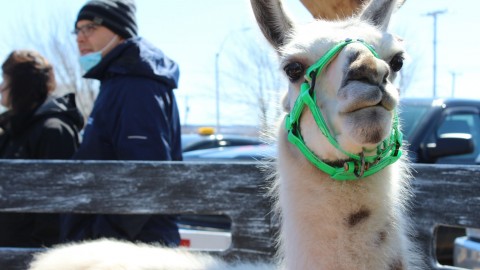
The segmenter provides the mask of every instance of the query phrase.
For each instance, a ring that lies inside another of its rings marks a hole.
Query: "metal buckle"
[[[364,152],[362,151],[359,156],[360,156],[360,165],[359,167],[357,162],[355,163],[356,167],[354,171],[355,176],[358,178],[364,177],[363,176],[364,174],[366,169],[365,168],[365,159]]]

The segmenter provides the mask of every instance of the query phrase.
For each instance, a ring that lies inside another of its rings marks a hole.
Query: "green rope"
[[[295,102],[292,111],[286,117],[285,122],[288,133],[288,140],[298,148],[305,157],[308,160],[315,166],[329,175],[336,180],[355,180],[372,175],[398,160],[402,154],[401,148],[403,136],[398,127],[398,116],[396,110],[394,114],[394,120],[390,136],[378,146],[376,155],[366,157],[362,154],[358,155],[345,151],[339,144],[331,134],[327,126],[324,118],[320,110],[316,105],[316,94],[314,90],[316,78],[320,75],[326,65],[347,45],[356,42],[360,43],[367,47],[375,57],[379,58],[373,47],[362,40],[346,39],[336,45],[315,63],[307,69],[305,76],[305,82],[301,85],[299,95]],[[306,105],[309,108],[319,129],[332,145],[352,160],[345,163],[343,167],[335,167],[328,164],[316,156],[316,154],[307,147],[300,133],[300,119]]]

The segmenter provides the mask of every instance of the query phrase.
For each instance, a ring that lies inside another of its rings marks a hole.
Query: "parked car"
[[[400,106],[400,116],[405,140],[408,141],[408,153],[412,162],[419,163],[442,164],[479,164],[480,144],[480,100],[449,98],[447,99],[402,99]],[[454,243],[456,239],[465,235],[465,228],[440,226],[437,228],[436,255],[439,263],[446,265],[455,265],[454,258]],[[469,248],[473,243],[477,243],[476,249],[480,251],[480,242],[474,238],[467,237]],[[457,250],[464,242],[457,241],[455,245]]]
[[[261,140],[257,137],[240,135],[226,134],[216,134],[214,128],[205,127],[199,129],[198,133],[194,134],[182,134],[182,151],[187,152],[197,150],[213,148],[222,147],[234,146],[249,145],[256,145],[263,144]]]
[[[256,145],[245,145],[241,146],[221,147],[185,152],[184,151],[183,156],[185,161],[207,161],[211,162],[218,161],[258,161],[276,156],[276,149],[274,146],[265,144],[258,144]]]
[[[466,236],[455,238],[454,255],[454,266],[460,267],[468,269],[479,269],[480,263],[480,229],[468,228],[466,230]]]

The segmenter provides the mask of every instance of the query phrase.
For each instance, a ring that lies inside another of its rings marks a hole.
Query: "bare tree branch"
[[[31,18],[28,20],[23,20],[21,16],[15,21],[10,22],[13,30],[11,36],[4,35],[1,40],[3,44],[12,50],[19,49],[32,49],[38,51],[48,59],[54,67],[57,84],[56,94],[64,94],[68,92],[75,92],[77,103],[79,108],[86,118],[90,114],[98,90],[98,84],[90,80],[82,79],[83,72],[78,62],[79,54],[75,41],[75,37],[71,33],[74,22],[74,14],[66,16],[69,13],[63,10],[56,9],[57,12],[53,11],[48,16],[48,21],[44,21],[35,14],[30,14]],[[38,22],[34,24],[26,24],[32,21]]]
[[[272,130],[272,126],[281,114],[280,105],[280,93],[285,91],[287,87],[286,80],[282,77],[278,71],[278,63],[277,56],[267,43],[263,42],[263,38],[255,37],[251,35],[238,36],[234,41],[236,45],[225,50],[225,53],[228,57],[229,63],[228,68],[222,69],[222,75],[228,79],[228,85],[235,85],[234,92],[227,89],[222,90],[231,101],[247,105],[257,112],[259,119],[260,129],[263,133],[267,133]],[[227,85],[226,82],[221,85]]]

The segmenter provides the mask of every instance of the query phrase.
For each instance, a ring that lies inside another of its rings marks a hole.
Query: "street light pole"
[[[457,72],[453,71],[450,72],[452,77],[451,93],[451,97],[454,97],[455,92],[456,80],[456,76],[458,75],[462,75]]]
[[[437,10],[439,11],[435,11],[425,14],[425,16],[432,16],[433,18],[433,69],[433,97],[435,98],[437,94],[436,86],[437,76],[437,16],[443,14],[447,12],[447,10]]]
[[[220,118],[219,91],[219,70],[218,65],[219,67],[219,61],[220,49],[215,55],[215,90],[216,118],[216,132],[219,133],[220,133]]]
[[[230,31],[225,37],[215,55],[215,92],[216,98],[215,96],[216,108],[216,132],[220,133],[220,99],[219,80],[219,58],[222,51],[226,42],[229,38],[231,36],[236,33],[241,32],[243,32],[252,29],[248,27],[243,28]]]

